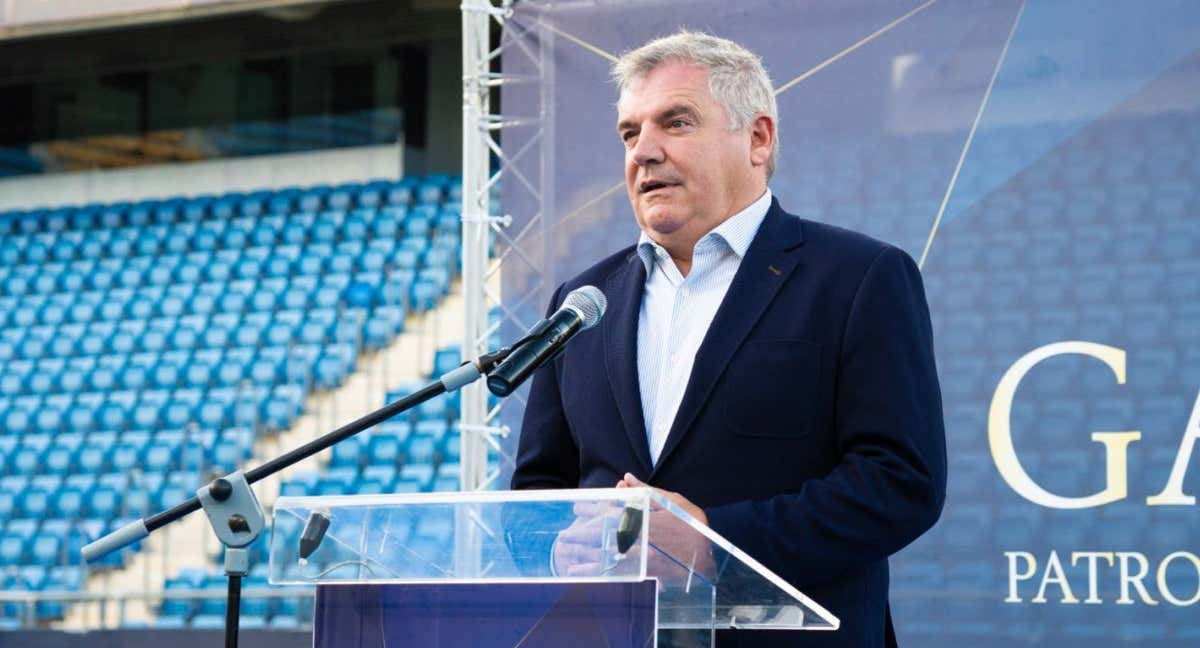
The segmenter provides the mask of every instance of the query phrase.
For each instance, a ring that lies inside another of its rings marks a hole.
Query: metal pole
[[[464,358],[476,357],[486,351],[487,307],[484,283],[489,255],[489,193],[486,186],[489,173],[489,157],[482,125],[489,108],[489,87],[484,81],[489,67],[491,4],[488,0],[466,0],[462,3],[463,69],[463,157],[462,282],[465,312],[465,327],[462,348]],[[487,470],[487,446],[479,430],[484,425],[487,412],[487,392],[484,384],[479,382],[462,389],[460,411],[460,488],[464,491],[478,490],[485,482]]]
[[[487,307],[485,285],[489,248],[489,197],[486,185],[489,173],[489,153],[484,138],[483,121],[488,111],[489,87],[484,81],[489,66],[491,6],[490,0],[462,0],[463,73],[462,238],[462,282],[464,298],[465,322],[462,350],[464,358],[476,357],[486,352]],[[479,430],[487,415],[487,390],[481,381],[461,389],[460,414],[460,491],[476,491],[484,484],[487,468],[487,447]],[[461,511],[455,518],[455,568],[458,573],[478,573],[482,557],[479,528]]]

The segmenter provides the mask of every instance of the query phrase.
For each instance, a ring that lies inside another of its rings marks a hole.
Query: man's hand
[[[624,476],[616,485],[617,488],[628,488],[641,487],[652,488],[672,503],[679,507],[706,526],[708,526],[707,522],[707,517],[703,510],[678,493],[652,487],[636,478],[633,474],[627,472]]]
[[[553,567],[557,576],[598,576],[610,569],[615,559],[612,548],[605,546],[621,510],[608,502],[579,502],[574,505],[575,521],[558,535],[553,548]]]
[[[650,571],[659,578],[660,591],[665,587],[686,587],[692,580],[692,573],[698,574],[711,582],[715,579],[715,566],[713,560],[711,542],[697,531],[675,515],[653,503],[650,514],[649,533],[649,544],[658,550],[652,552]],[[680,494],[652,487],[638,479],[629,472],[617,483],[616,488],[631,488],[640,487],[651,488],[707,527],[707,517],[702,509]],[[637,554],[638,544],[630,552],[631,556]]]

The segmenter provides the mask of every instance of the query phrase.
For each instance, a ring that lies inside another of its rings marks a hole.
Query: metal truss
[[[534,322],[523,321],[518,312],[544,297],[544,263],[538,260],[546,240],[544,206],[548,204],[549,170],[545,160],[550,140],[546,117],[552,108],[544,74],[508,74],[492,71],[501,56],[526,59],[533,69],[544,73],[552,67],[544,64],[550,48],[544,33],[535,33],[534,25],[520,25],[511,20],[513,0],[462,0],[463,58],[463,193],[462,281],[465,307],[464,358],[473,358],[489,350],[490,342],[506,321],[523,331]],[[489,409],[487,389],[481,381],[463,388],[460,409],[461,455],[461,490],[495,489],[505,463],[514,461],[502,442],[511,430],[499,421],[502,404]],[[531,115],[504,115],[492,113],[493,90],[517,84],[541,84],[538,110]],[[502,180],[510,191],[524,192],[529,198],[521,202],[535,206],[532,214],[500,214],[492,199]],[[500,288],[501,268],[515,263],[523,264],[522,272],[534,278],[521,292],[502,299]],[[521,137],[526,140],[515,150],[505,151],[501,141],[503,131],[524,128]],[[491,43],[493,21],[505,32],[501,43]],[[499,455],[502,465],[488,469],[488,449]],[[530,177],[518,164],[522,162],[537,169],[537,177]],[[499,317],[489,317],[494,308]]]

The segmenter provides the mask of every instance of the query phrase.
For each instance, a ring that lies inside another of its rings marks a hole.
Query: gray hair
[[[774,173],[778,155],[778,122],[777,105],[772,83],[759,57],[747,49],[733,41],[702,33],[681,30],[672,35],[655,39],[636,49],[622,55],[612,67],[612,77],[621,92],[665,62],[682,62],[707,70],[710,95],[725,109],[732,131],[747,128],[759,114],[768,114],[776,124],[776,138],[766,169],[768,178]]]

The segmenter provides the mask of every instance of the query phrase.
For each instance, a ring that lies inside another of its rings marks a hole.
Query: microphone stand
[[[248,546],[260,535],[265,526],[265,516],[250,485],[270,476],[344,440],[435,397],[461,388],[489,372],[528,339],[524,338],[514,345],[481,356],[473,361],[464,363],[423,388],[246,472],[236,471],[201,487],[195,496],[169,509],[130,523],[83,547],[82,554],[85,561],[90,562],[143,539],[152,532],[203,508],[216,535],[226,549],[224,566],[228,581],[225,633],[225,648],[237,648],[240,611],[241,581],[248,571]]]

